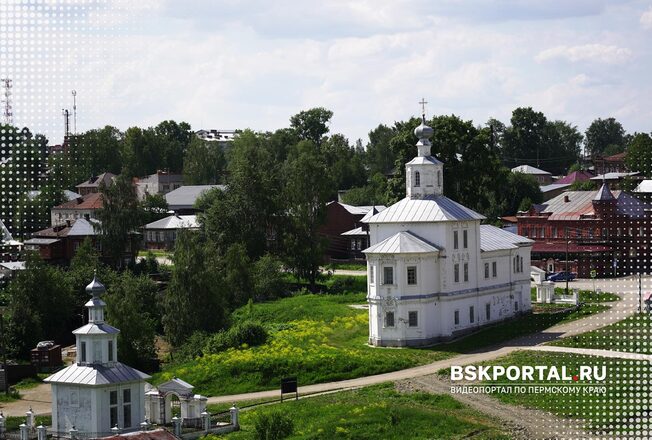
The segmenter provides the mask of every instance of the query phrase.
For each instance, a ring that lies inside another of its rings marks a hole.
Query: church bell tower
[[[422,121],[420,125],[415,129],[414,133],[418,139],[417,145],[417,156],[406,164],[406,196],[411,199],[420,199],[443,195],[443,163],[431,155],[431,147],[430,138],[434,135],[434,130],[430,127],[426,125],[425,114],[425,106],[426,102],[423,100],[419,103],[423,105]]]

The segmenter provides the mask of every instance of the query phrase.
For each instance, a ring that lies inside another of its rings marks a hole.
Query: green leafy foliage
[[[293,433],[294,427],[293,420],[283,412],[279,411],[274,411],[257,414],[254,421],[254,427],[256,435],[255,438],[259,440],[279,440],[287,438]]]
[[[627,138],[623,126],[614,117],[604,119],[598,118],[592,122],[585,132],[585,150],[588,155],[593,156],[602,155],[609,156],[624,151],[627,142]]]
[[[634,136],[629,146],[626,159],[627,168],[631,171],[638,171],[648,178],[652,176],[652,137],[646,133],[641,133]]]

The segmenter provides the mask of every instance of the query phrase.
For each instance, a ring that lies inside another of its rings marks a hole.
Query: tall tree
[[[136,237],[134,233],[142,224],[143,214],[137,199],[135,188],[131,181],[126,175],[122,174],[116,178],[112,185],[107,186],[102,183],[100,189],[103,206],[97,212],[97,217],[100,222],[99,229],[101,233],[102,246],[113,266],[119,268],[124,266],[125,252],[133,252],[136,248]]]
[[[607,153],[615,154],[624,151],[626,144],[626,135],[623,126],[614,117],[604,119],[598,118],[592,122],[585,132],[585,150],[587,154],[591,156],[604,155]]]
[[[652,177],[652,139],[650,135],[646,133],[638,133],[640,134],[635,134],[627,150],[626,163],[629,170],[639,172],[647,178]]]
[[[124,271],[117,279],[108,290],[106,299],[107,305],[107,319],[114,326],[120,329],[120,333],[118,337],[118,359],[127,364],[138,368],[149,369],[152,359],[156,357],[155,344],[156,317],[158,313],[156,307],[158,290],[156,284],[149,278],[145,276],[135,276],[128,271]]]
[[[287,180],[284,193],[288,206],[287,210],[289,223],[289,228],[284,238],[285,258],[287,263],[300,278],[307,279],[314,288],[316,281],[326,244],[324,239],[319,235],[318,230],[325,220],[326,207],[332,186],[332,181],[327,172],[327,166],[316,145],[309,141],[304,141],[298,145],[296,157],[289,158],[285,167],[285,173]]]
[[[177,347],[184,343],[193,333],[199,330],[213,332],[222,329],[226,322],[227,298],[221,272],[214,269],[221,265],[214,247],[205,245],[206,238],[199,231],[184,231],[178,235],[175,246],[174,265],[170,282],[164,296],[163,305],[163,327],[166,338],[173,346]]]
[[[329,131],[328,125],[333,115],[333,112],[322,107],[318,107],[303,111],[291,117],[290,121],[292,130],[293,128],[300,139],[312,141],[317,146],[321,145],[323,138]]]
[[[368,166],[370,174],[380,173],[386,175],[391,173],[395,166],[396,157],[390,146],[390,142],[395,133],[393,129],[382,124],[369,132],[369,142],[366,149],[366,165]]]
[[[189,185],[196,185],[215,184],[220,183],[223,179],[224,170],[226,165],[224,154],[219,146],[214,143],[202,140],[194,135],[185,153],[183,163],[183,174],[184,184]]]

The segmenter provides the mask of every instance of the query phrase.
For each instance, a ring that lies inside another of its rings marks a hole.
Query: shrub
[[[255,298],[264,300],[281,297],[285,291],[285,283],[282,271],[281,261],[268,254],[262,257],[254,264],[253,271],[253,279]]]
[[[330,285],[329,289],[329,293],[334,294],[342,294],[352,292],[362,292],[366,291],[366,278],[362,277],[346,276],[336,276]]]
[[[216,353],[231,348],[238,348],[244,345],[251,347],[261,345],[265,343],[267,339],[268,333],[264,326],[260,323],[255,321],[244,321],[232,326],[228,331],[221,331],[215,334],[207,340],[204,345],[206,353]]]
[[[294,427],[294,423],[290,417],[279,411],[267,413],[262,413],[256,416],[254,423],[256,434],[256,438],[260,440],[280,440],[288,437],[293,433]]]
[[[202,350],[210,340],[210,335],[201,331],[197,331],[190,336],[185,343],[180,346],[174,353],[174,360],[183,362],[186,361],[190,361],[203,354]]]

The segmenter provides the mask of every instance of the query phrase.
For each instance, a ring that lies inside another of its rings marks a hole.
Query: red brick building
[[[535,240],[532,250],[532,265],[550,272],[569,270],[577,273],[580,278],[589,278],[591,270],[596,270],[599,277],[618,276],[636,273],[646,273],[650,271],[650,258],[651,206],[623,191],[611,191],[607,183],[603,183],[602,187],[597,191],[568,191],[541,205],[535,205],[527,212],[522,212],[517,215],[518,234]]]

